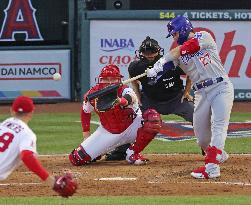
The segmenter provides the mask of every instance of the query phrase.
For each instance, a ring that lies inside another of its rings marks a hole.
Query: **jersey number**
[[[13,140],[14,136],[13,134],[6,132],[8,133],[2,133],[4,134],[0,135],[0,152],[4,152],[7,148],[8,150],[9,145]]]
[[[211,64],[211,59],[209,53],[206,53],[205,55],[199,58],[199,59],[205,67],[207,65],[210,64]]]

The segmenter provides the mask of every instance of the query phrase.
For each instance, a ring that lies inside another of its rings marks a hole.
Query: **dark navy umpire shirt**
[[[141,83],[142,88],[142,92],[149,98],[156,101],[167,101],[177,96],[184,89],[183,82],[180,78],[181,75],[185,75],[185,73],[178,67],[175,68],[168,71],[158,80],[156,84],[152,85],[148,85],[148,78],[145,76],[139,79],[138,79]],[[147,68],[148,67],[153,65],[161,56],[159,56],[154,62],[150,63],[146,60],[142,59],[134,61],[129,65],[128,70],[130,77],[134,77],[143,73],[144,73]]]

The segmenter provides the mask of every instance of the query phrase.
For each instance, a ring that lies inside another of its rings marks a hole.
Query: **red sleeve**
[[[81,107],[81,121],[83,133],[84,132],[90,131],[90,127],[91,113],[87,113],[85,112],[84,111]]]
[[[42,167],[42,166],[36,157],[35,157],[33,152],[29,150],[23,150],[20,155],[21,159],[25,165],[26,165],[28,169],[36,174],[44,181],[48,178],[49,175],[46,169]]]
[[[200,47],[199,42],[197,38],[192,38],[190,39],[183,44],[180,48],[180,55],[183,56],[189,54],[193,54],[199,51],[200,49]]]

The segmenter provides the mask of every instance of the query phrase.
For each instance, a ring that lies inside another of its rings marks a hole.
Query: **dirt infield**
[[[146,155],[150,160],[149,164],[142,166],[129,165],[126,161],[119,161],[108,162],[103,160],[81,167],[74,167],[70,165],[67,156],[45,156],[40,158],[45,167],[55,174],[59,174],[71,170],[78,183],[79,187],[76,195],[80,196],[125,195],[216,195],[251,195],[251,156],[245,155],[241,156],[237,155],[232,155],[228,161],[221,165],[221,177],[216,180],[199,180],[193,179],[190,175],[191,170],[203,164],[203,157],[198,155],[185,155]],[[22,166],[11,175],[8,180],[2,181],[0,185],[0,196],[48,196],[57,195],[47,186],[41,184],[39,178]]]

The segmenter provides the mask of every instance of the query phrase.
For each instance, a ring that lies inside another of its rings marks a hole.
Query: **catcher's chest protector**
[[[121,106],[117,105],[111,109],[105,112],[99,112],[95,110],[98,115],[99,115],[100,121],[103,127],[110,132],[115,134],[121,133],[129,127],[132,123],[135,116],[133,109],[129,108],[122,108]],[[118,90],[118,97],[121,97],[122,95],[123,90],[129,86],[123,85],[125,86],[121,86]],[[94,103],[96,102],[91,102]],[[94,104],[93,105],[95,108]]]

